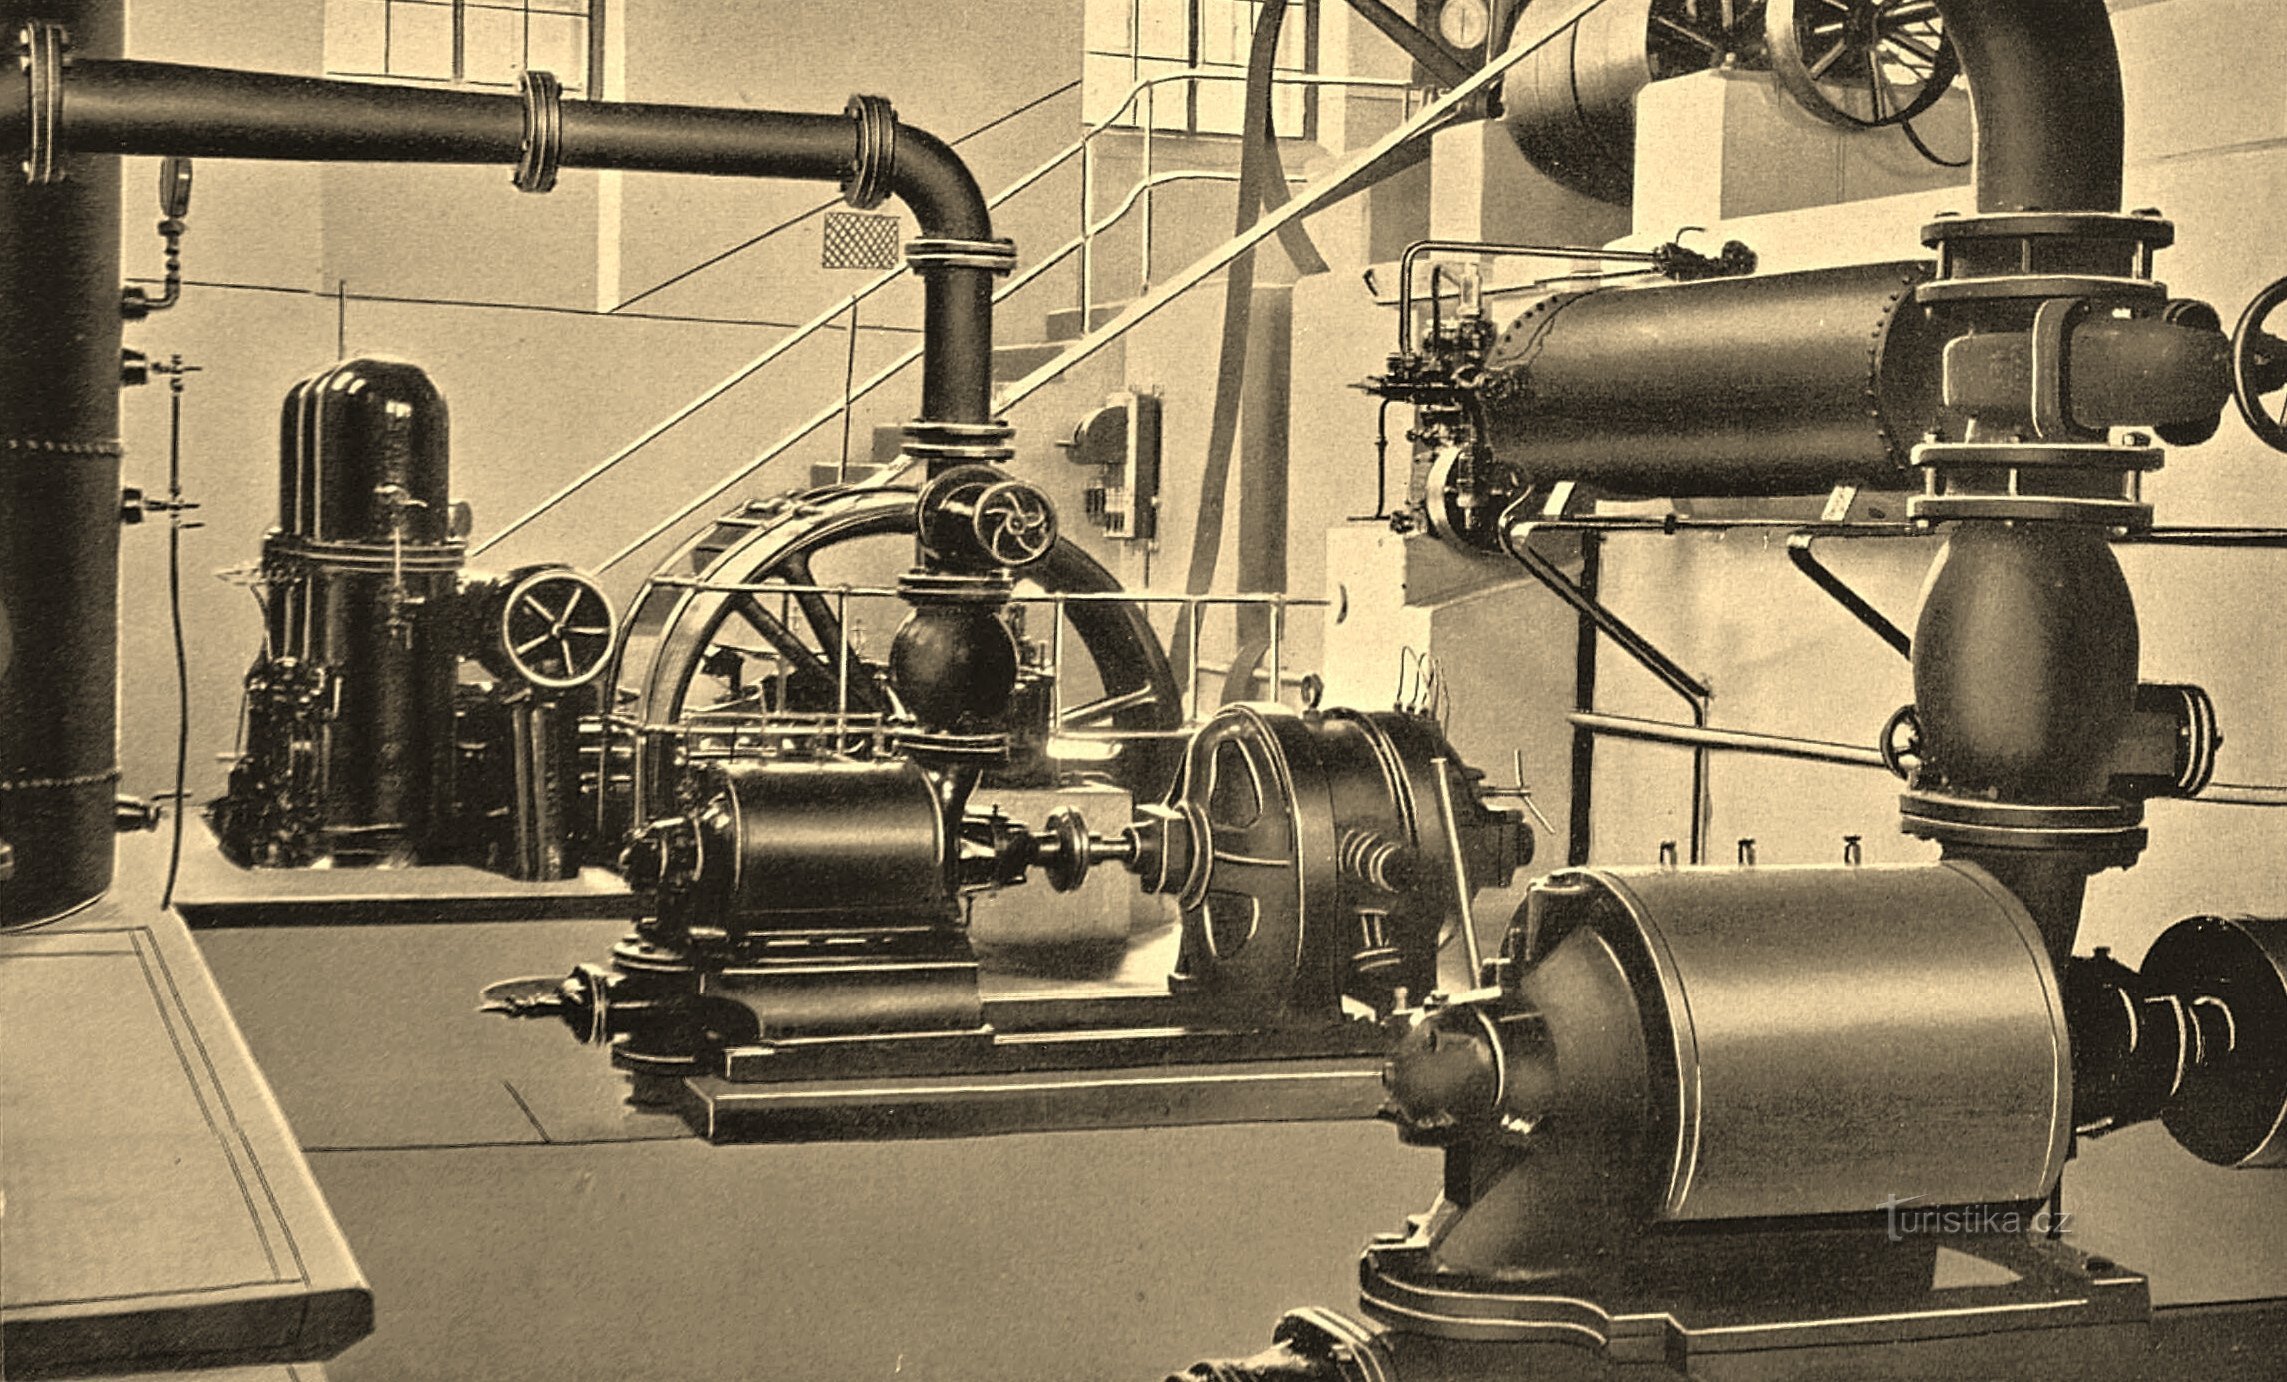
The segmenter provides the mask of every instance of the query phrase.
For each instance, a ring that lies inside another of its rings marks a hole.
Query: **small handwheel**
[[[586,685],[602,672],[616,652],[618,623],[615,610],[602,588],[585,573],[562,567],[542,567],[513,576],[499,609],[496,637],[508,670],[537,689],[566,690]]]
[[[1849,128],[1875,128],[1903,124],[1930,109],[1951,86],[1959,70],[1958,58],[1947,40],[1936,0],[1767,0],[1766,33],[1771,65],[1782,86],[1807,110],[1830,123]]]
[[[1012,480],[993,485],[977,498],[972,523],[979,546],[998,563],[1012,568],[1028,566],[1046,556],[1055,544],[1058,534],[1056,515],[1046,496],[1027,482]]]
[[[2287,453],[2287,397],[2283,397],[2275,414],[2264,402],[2265,396],[2287,387],[2287,341],[2265,330],[2265,321],[2287,298],[2287,278],[2270,284],[2251,301],[2234,330],[2231,346],[2232,388],[2235,402],[2249,429],[2270,448]]]

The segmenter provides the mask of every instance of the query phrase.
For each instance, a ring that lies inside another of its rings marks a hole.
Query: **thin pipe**
[[[1609,737],[1852,766],[1887,768],[1881,754],[1877,749],[1836,742],[1731,729],[1723,729],[1583,711],[1568,715],[1571,725]]]
[[[1431,758],[1430,766],[1439,818],[1446,845],[1447,861],[1453,882],[1458,927],[1463,940],[1471,987],[1483,982],[1483,956],[1475,925],[1473,904],[1459,834],[1458,817],[1451,790],[1449,761],[1444,755]]]
[[[1418,258],[1424,253],[1463,253],[1486,257],[1528,257],[1656,264],[1659,258],[1654,252],[1607,249],[1593,247],[1481,242],[1431,239],[1411,243],[1401,254],[1399,305],[1399,353],[1410,354],[1414,272]],[[1434,311],[1436,295],[1433,285],[1432,296]]]
[[[1109,590],[1030,594],[1016,591],[1007,597],[1010,603],[1063,606],[1071,603],[1144,604],[1308,608],[1324,608],[1333,602],[1325,598],[1294,596],[1276,592],[1240,592],[1221,594],[1157,593],[1144,590]],[[850,594],[865,597],[902,598],[898,588],[805,583],[720,581],[696,576],[657,575],[648,582],[652,586],[720,593]]]

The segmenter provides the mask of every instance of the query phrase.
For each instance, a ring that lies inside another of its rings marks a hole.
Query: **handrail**
[[[545,499],[470,549],[470,557],[479,556],[578,494],[590,484],[824,328],[903,276],[903,266],[876,278],[787,333],[754,358]]]
[[[1347,182],[1406,143],[1443,124],[1475,96],[1548,43],[1602,0],[1575,0],[1556,17],[1543,20],[1537,10],[1528,10],[1519,21],[1542,30],[1532,41],[1515,44],[1403,124],[1326,173],[1301,196],[1267,213],[1247,230],[1204,255],[1165,284],[1128,304],[1116,318],[1085,334],[1066,351],[1010,386],[997,398],[996,409],[1004,411],[1061,376],[1289,224],[1332,204]]]
[[[494,533],[471,547],[469,556],[479,556],[571,499],[626,460],[849,312],[856,306],[904,276],[903,264],[880,275],[793,329],[755,357]],[[987,200],[987,209],[996,209],[1056,170],[1075,155],[1084,153],[1090,141],[1115,125],[1143,93],[1171,81],[1193,77],[1220,81],[1230,75],[1191,69],[1184,72],[1161,74],[1136,81],[1113,112],[1089,126],[1070,144]],[[1406,85],[1397,79],[1322,78],[1310,73],[1275,79],[1285,84],[1320,85]],[[1049,262],[1059,262],[1073,251],[1073,243],[1059,249]],[[1078,247],[1086,249],[1093,237],[1084,224]],[[1102,228],[1108,228],[1128,209],[1126,204]],[[1084,160],[1082,176],[1083,190],[1091,180]],[[603,570],[628,555],[623,549]],[[867,388],[878,387],[879,376]],[[1083,297],[1083,323],[1087,303]]]
[[[1083,136],[1084,143],[1125,116],[1139,96],[1145,97],[1145,110],[1140,127],[1143,159],[1142,178],[1148,183],[1154,172],[1157,88],[1178,82],[1246,81],[1245,71],[1191,68],[1141,79],[1133,83],[1121,104]],[[1271,79],[1272,86],[1411,89],[1411,80],[1401,78],[1350,77],[1311,73],[1274,74]],[[1092,244],[1083,244],[1080,277],[1080,308],[1083,324],[1092,313],[1095,294]],[[1146,215],[1141,227],[1139,258],[1144,276],[1139,291],[1148,291],[1153,220],[1149,195],[1145,196]],[[1087,226],[1092,211],[1094,179],[1087,158],[1083,156],[1081,224]]]

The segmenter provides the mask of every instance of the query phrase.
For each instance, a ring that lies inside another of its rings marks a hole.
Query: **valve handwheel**
[[[498,633],[501,647],[512,670],[532,686],[548,690],[564,690],[586,685],[602,672],[616,648],[617,617],[605,592],[586,574],[563,568],[546,568],[516,577],[501,605]]]
[[[2265,404],[2265,396],[2287,387],[2287,341],[2265,329],[2266,320],[2287,298],[2287,278],[2270,284],[2251,301],[2234,330],[2231,346],[2232,391],[2239,410],[2250,430],[2270,448],[2287,453],[2287,396],[2283,396],[2275,412]]]
[[[1766,33],[1771,65],[1782,86],[1809,112],[1830,123],[1850,128],[1875,128],[1903,124],[1930,109],[1951,86],[1959,70],[1958,58],[1946,38],[1936,0],[1767,0]]]
[[[1051,504],[1039,490],[1023,481],[1001,481],[985,490],[976,501],[972,526],[981,548],[1005,567],[1023,567],[1044,558],[1057,542],[1057,521]]]

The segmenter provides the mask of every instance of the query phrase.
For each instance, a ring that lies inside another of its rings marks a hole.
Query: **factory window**
[[[603,0],[327,0],[324,67],[329,75],[511,89],[524,69],[546,70],[559,78],[567,94],[584,95],[595,86]]]
[[[1262,0],[1086,0],[1085,116],[1092,125],[1113,113],[1138,81],[1192,69],[1211,75],[1200,80],[1160,83],[1148,104],[1142,96],[1118,118],[1119,125],[1140,129],[1148,112],[1154,128],[1191,133],[1234,134],[1242,132],[1244,75]],[[1308,74],[1317,70],[1318,0],[1290,0],[1283,21],[1275,66],[1279,74]],[[1283,138],[1309,138],[1315,135],[1316,101],[1311,87],[1283,83],[1273,88],[1273,128]]]

